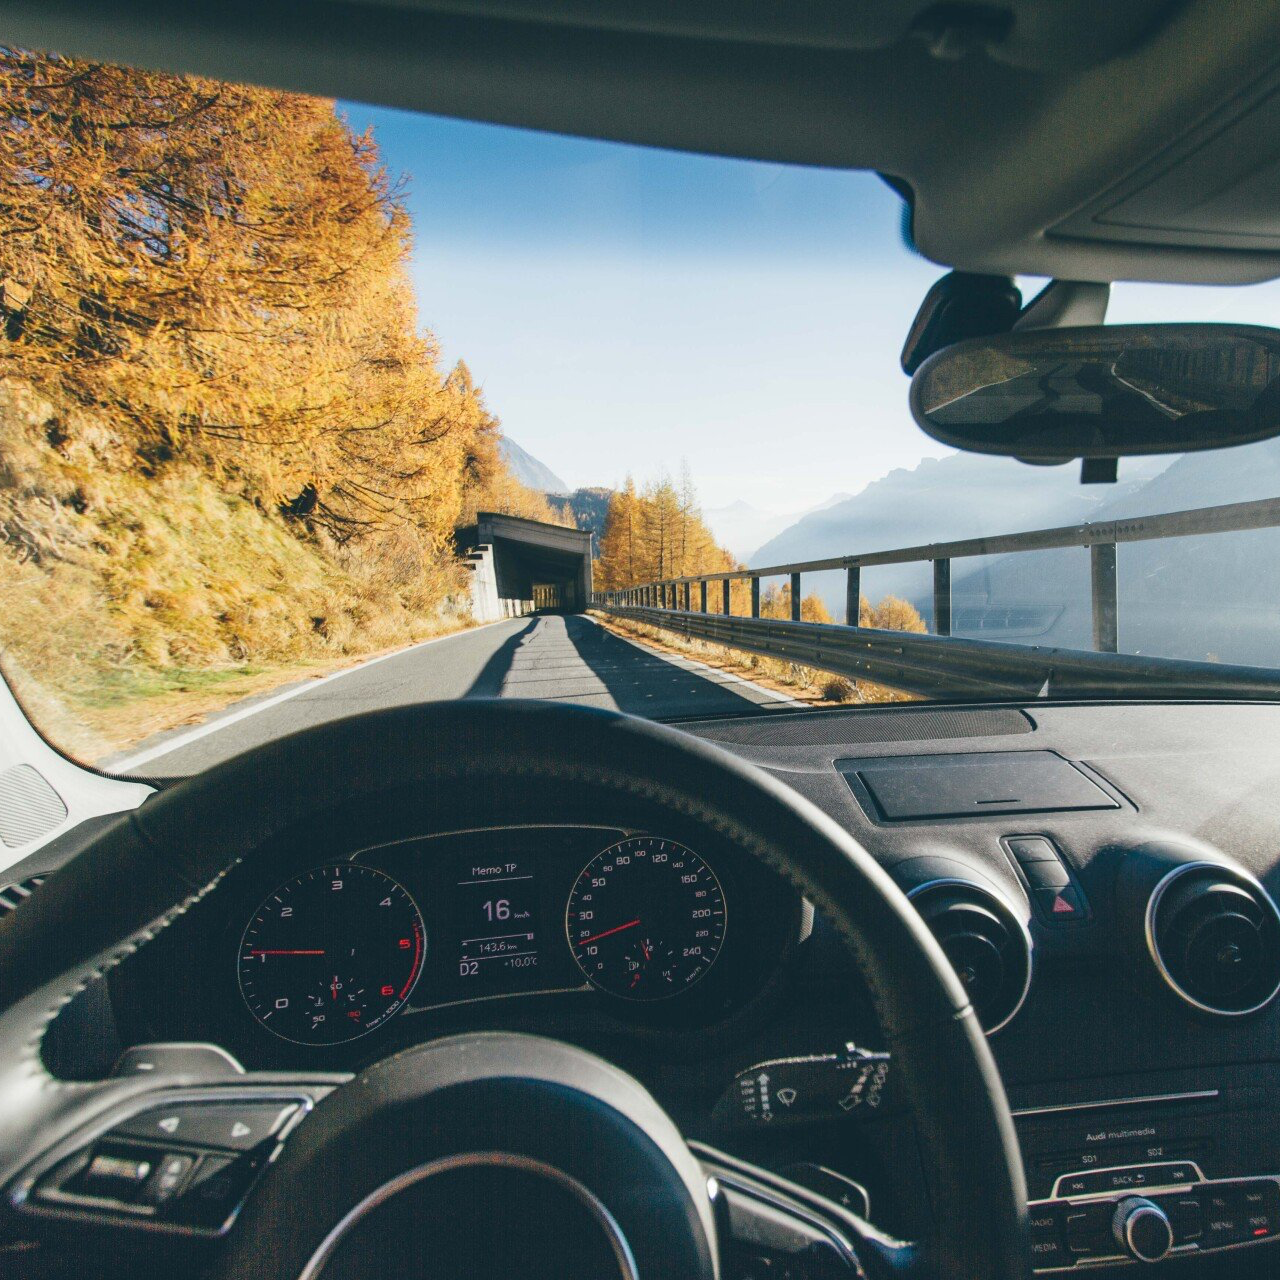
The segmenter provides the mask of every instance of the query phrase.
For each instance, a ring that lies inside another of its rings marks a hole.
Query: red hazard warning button
[[[1041,888],[1034,891],[1035,905],[1039,916],[1046,923],[1053,924],[1074,922],[1085,918],[1088,914],[1081,895],[1077,887],[1072,884],[1056,888]]]

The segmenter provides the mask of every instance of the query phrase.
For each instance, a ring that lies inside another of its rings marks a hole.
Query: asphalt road
[[[365,711],[420,702],[473,697],[515,697],[549,699],[615,709],[656,719],[776,709],[793,703],[790,699],[691,661],[662,654],[611,633],[586,616],[548,616],[514,619],[431,641],[315,681],[306,682],[232,706],[198,726],[160,734],[106,765],[116,771],[141,776],[177,776],[197,772],[255,745],[315,724]]]

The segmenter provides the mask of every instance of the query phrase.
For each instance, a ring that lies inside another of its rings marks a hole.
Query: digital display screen
[[[539,960],[538,935],[538,886],[532,863],[528,858],[514,857],[479,861],[472,859],[457,865],[455,918],[458,930],[457,974],[465,985],[479,987],[520,987],[537,984]]]

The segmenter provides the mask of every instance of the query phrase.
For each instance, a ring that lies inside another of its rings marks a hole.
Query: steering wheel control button
[[[196,1163],[195,1157],[182,1153],[169,1153],[163,1157],[154,1173],[143,1189],[142,1199],[146,1203],[156,1206],[162,1205],[174,1197],[180,1190]]]
[[[277,1132],[298,1108],[296,1102],[242,1103],[187,1103],[149,1110],[118,1126],[114,1132],[124,1136],[207,1147],[249,1150]]]
[[[172,1207],[171,1216],[187,1225],[219,1233],[229,1224],[246,1198],[265,1162],[261,1159],[250,1155],[237,1157],[206,1155],[202,1159],[177,1203]]]
[[[120,1149],[104,1148],[93,1155],[79,1177],[73,1179],[69,1189],[80,1195],[128,1204],[136,1201],[155,1168],[155,1161],[149,1154],[135,1153]]]
[[[1152,1263],[1160,1261],[1168,1255],[1174,1244],[1174,1233],[1169,1220],[1163,1209],[1151,1200],[1140,1197],[1132,1197],[1122,1200],[1116,1208],[1113,1223],[1113,1231],[1117,1242],[1128,1256],[1138,1261]]]

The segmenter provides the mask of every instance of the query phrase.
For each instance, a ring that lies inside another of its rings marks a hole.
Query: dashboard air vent
[[[0,919],[11,912],[23,901],[30,896],[39,885],[43,883],[45,877],[37,876],[17,882],[0,886]]]
[[[1193,862],[1177,867],[1164,876],[1150,896],[1146,914],[1146,937],[1149,951],[1160,974],[1177,995],[1198,1010],[1225,1016],[1240,1016],[1254,1012],[1270,1002],[1280,988],[1280,914],[1273,899],[1255,879],[1243,871],[1208,862]]]
[[[968,881],[946,879],[927,882],[912,890],[909,897],[939,942],[965,988],[986,1032],[990,1035],[1004,1027],[1022,1007],[1031,983],[1031,940],[1025,925],[1002,898]]]

